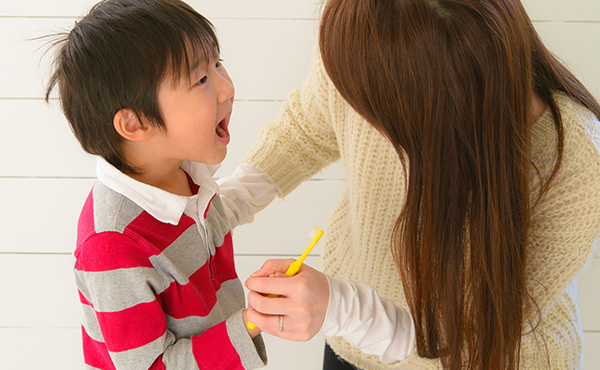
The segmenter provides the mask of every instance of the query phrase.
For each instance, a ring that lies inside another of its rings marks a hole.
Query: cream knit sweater
[[[318,60],[304,87],[293,93],[275,121],[265,127],[257,144],[245,158],[275,182],[282,197],[331,163],[341,158],[345,167],[347,185],[342,199],[331,215],[326,226],[327,236],[323,243],[322,263],[325,272],[335,277],[360,280],[374,287],[382,296],[390,298],[398,305],[407,305],[401,282],[390,251],[390,239],[392,228],[401,210],[405,196],[404,178],[400,163],[390,143],[364,120],[340,97]],[[548,349],[550,369],[580,369],[583,338],[577,302],[576,274],[585,266],[600,229],[600,123],[590,112],[561,94],[556,94],[565,125],[565,146],[562,167],[550,190],[535,209],[529,249],[528,286],[541,310],[541,321],[533,335],[525,335],[522,344],[521,369],[544,369],[549,367],[544,348]],[[327,341],[336,353],[362,369],[440,369],[440,361],[420,358],[415,352],[404,361],[389,365],[382,364],[376,356],[369,356],[352,347],[338,336]],[[544,178],[552,171],[555,157],[555,136],[551,114],[547,110],[535,125],[533,135],[533,157]],[[532,176],[534,188],[539,188],[539,181]]]

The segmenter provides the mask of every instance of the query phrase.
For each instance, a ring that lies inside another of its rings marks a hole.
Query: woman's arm
[[[334,278],[325,275],[304,264],[298,274],[290,278],[284,274],[276,273],[278,278],[268,277],[278,271],[284,271],[293,260],[270,260],[258,271],[246,281],[246,286],[252,291],[249,295],[248,318],[265,332],[285,339],[299,341],[309,340],[317,334],[322,332],[326,337],[342,336],[352,345],[368,354],[379,356],[382,362],[391,363],[403,360],[411,353],[415,345],[415,331],[410,313],[407,308],[397,306],[390,300],[380,296],[372,287],[360,282]],[[277,298],[267,298],[264,294],[279,294]],[[283,316],[283,331],[280,331],[280,323],[279,315]]]
[[[251,223],[254,219],[254,215],[270,204],[279,193],[277,187],[270,181],[268,177],[253,166],[247,163],[242,163],[234,172],[231,176],[223,178],[217,181],[220,188],[219,192],[227,214],[231,229],[244,224]]]
[[[331,291],[328,311],[321,331],[326,337],[342,336],[348,343],[366,353],[379,356],[382,363],[390,363],[401,361],[410,355],[415,345],[415,330],[411,315],[408,308],[397,306],[389,299],[379,296],[375,289],[368,285],[361,282],[335,278],[327,276]]]

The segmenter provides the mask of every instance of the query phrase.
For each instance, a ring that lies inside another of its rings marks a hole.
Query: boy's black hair
[[[55,45],[58,49],[54,63],[54,69],[46,91],[46,102],[50,97],[51,93],[57,86],[63,111],[77,139],[87,153],[101,156],[118,169],[127,173],[138,173],[137,169],[124,159],[121,149],[122,138],[113,126],[113,118],[118,111],[124,108],[132,109],[140,119],[157,128],[164,129],[164,122],[158,107],[157,96],[158,87],[166,77],[172,76],[175,81],[190,75],[190,69],[195,61],[211,61],[219,56],[219,44],[212,24],[183,1],[177,0],[104,0],[94,6],[86,16],[77,22],[72,30],[57,41]]]

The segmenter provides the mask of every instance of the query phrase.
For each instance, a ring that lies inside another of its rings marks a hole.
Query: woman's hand
[[[306,265],[302,265],[299,272],[293,278],[283,274],[294,260],[288,259],[286,260],[268,260],[261,268],[246,280],[246,287],[251,290],[248,296],[249,306],[246,313],[248,320],[258,327],[264,332],[285,339],[295,341],[308,341],[319,332],[323,324],[329,303],[329,287],[327,279],[324,274]],[[280,316],[282,316],[282,327],[283,331],[280,331]],[[267,294],[274,294],[278,297],[268,297]]]

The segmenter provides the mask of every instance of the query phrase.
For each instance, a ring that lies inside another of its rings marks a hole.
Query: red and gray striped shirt
[[[231,232],[222,202],[217,194],[218,187],[212,178],[212,168],[204,164],[185,162],[181,166],[187,173],[195,195],[191,197],[178,196],[137,181],[119,171],[102,159],[97,159],[98,180],[87,199],[80,216],[74,270],[83,310],[82,330],[84,358],[88,369],[251,369],[266,366],[265,348],[260,336],[252,339],[246,331],[241,313],[245,306],[244,291],[235,271]]]

